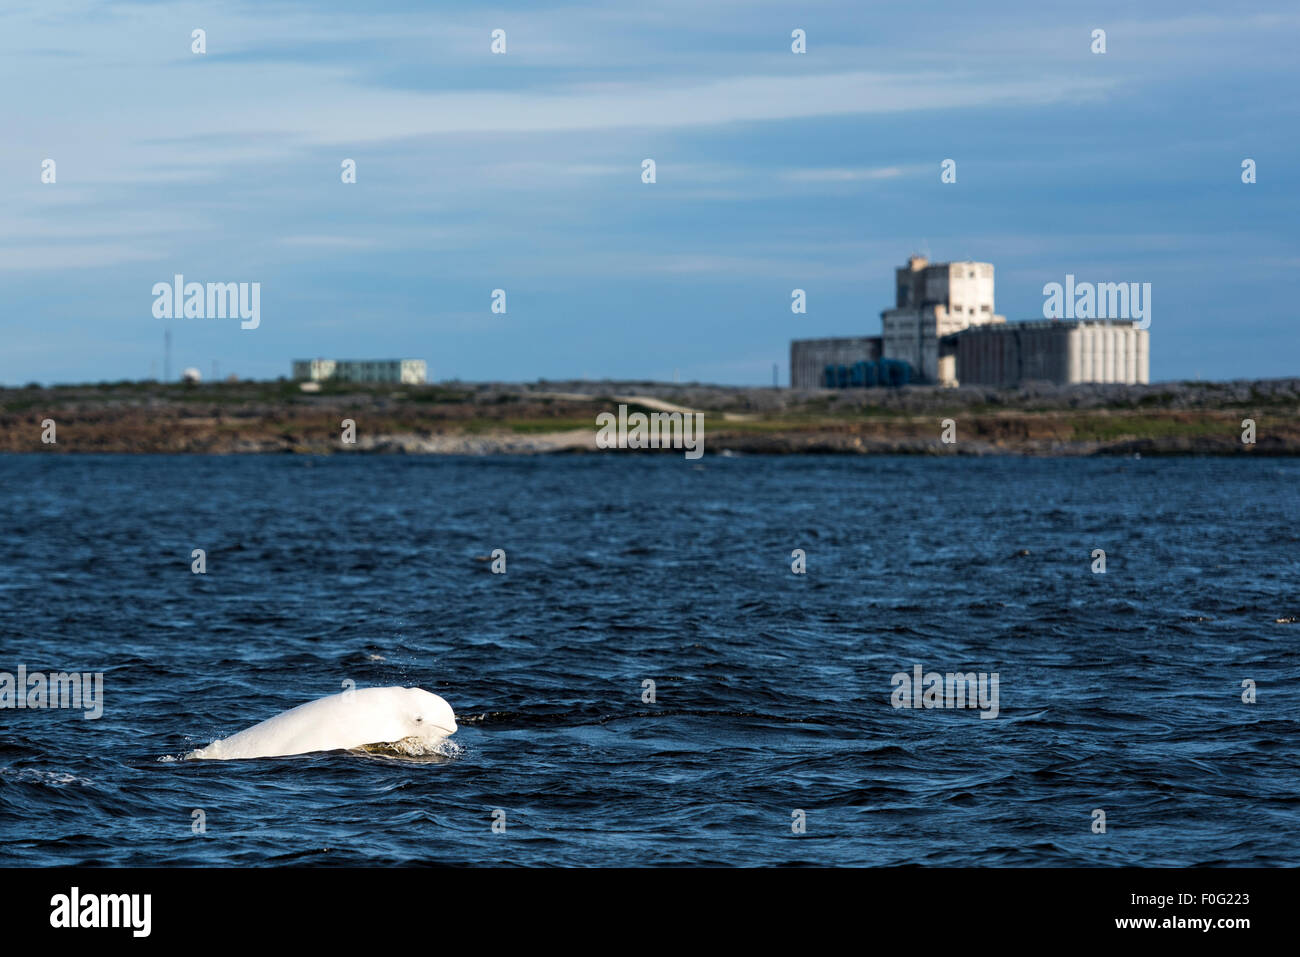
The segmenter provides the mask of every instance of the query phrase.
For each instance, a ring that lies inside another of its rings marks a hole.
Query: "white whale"
[[[397,745],[399,749],[427,751],[458,729],[453,711],[442,697],[419,688],[387,687],[350,690],[295,707],[238,733],[186,754],[186,759],[242,759],[281,756],[376,745]]]

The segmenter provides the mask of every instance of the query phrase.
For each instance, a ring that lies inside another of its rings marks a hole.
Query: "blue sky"
[[[422,357],[433,380],[607,377],[769,384],[774,361],[786,382],[790,338],[880,333],[879,311],[892,304],[892,271],[912,252],[995,263],[998,311],[1012,320],[1041,317],[1044,283],[1080,280],[1152,283],[1152,379],[1295,376],[1300,264],[1297,62],[1300,10],[1295,4],[1095,3],[591,3],[17,3],[0,7],[0,324],[0,383],[132,380],[162,373],[163,326],[173,329],[173,364],[261,379],[288,374],[293,357]],[[261,323],[153,318],[151,286],[178,273],[195,282],[261,282]],[[807,290],[808,315],[790,313],[791,289]],[[207,54],[190,53],[192,29],[207,30]],[[506,289],[508,313],[490,313],[492,289]],[[507,54],[491,55],[491,31],[506,30]],[[1090,53],[1092,29],[1106,29],[1107,53]],[[806,30],[808,53],[790,52],[792,29]],[[43,159],[57,161],[57,183],[39,182]],[[1241,161],[1256,160],[1258,183],[1241,183]],[[357,184],[340,182],[343,159],[357,161]],[[957,183],[940,183],[940,163],[956,160]],[[657,183],[641,183],[642,159],[656,160]]]

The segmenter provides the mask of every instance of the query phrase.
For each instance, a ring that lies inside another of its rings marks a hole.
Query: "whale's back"
[[[275,716],[236,734],[189,753],[186,758],[209,759],[235,759],[291,755],[322,751],[356,748],[399,741],[415,733],[408,721],[409,702],[404,688],[370,688],[354,690],[305,703]]]

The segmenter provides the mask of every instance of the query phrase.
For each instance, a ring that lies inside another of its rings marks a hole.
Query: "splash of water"
[[[452,759],[464,753],[464,747],[446,738],[432,744],[421,738],[413,736],[392,742],[363,746],[360,750],[370,754],[394,757],[398,756],[419,758],[426,757]]]

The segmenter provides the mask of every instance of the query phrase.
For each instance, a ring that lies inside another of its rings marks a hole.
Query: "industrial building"
[[[1031,380],[1064,384],[1084,382],[1146,383],[1149,379],[1149,332],[1131,320],[1034,321],[1011,323],[995,312],[993,264],[975,262],[930,263],[923,257],[912,255],[906,266],[896,269],[896,306],[881,312],[882,336],[793,340],[791,344],[790,381],[793,388],[834,388],[921,383],[955,386],[959,384],[1014,386]]]
[[[424,384],[426,380],[426,361],[420,359],[365,360],[295,359],[292,364],[293,379],[298,380],[368,383]]]
[[[843,367],[847,369],[862,361],[873,362],[881,358],[882,341],[880,337],[845,337],[802,340],[795,340],[791,345],[790,373],[792,385],[798,388],[814,388],[827,385],[825,378],[825,369]]]
[[[1026,381],[1043,381],[1061,384],[1090,382],[1135,384],[1149,382],[1149,332],[1133,320],[1038,320],[968,329],[953,338],[961,384],[1011,387]]]
[[[964,262],[930,264],[925,258],[913,255],[906,266],[896,270],[896,306],[882,312],[883,357],[908,362],[919,381],[944,384],[956,384],[953,355],[942,356],[939,339],[974,325],[1005,322],[1005,318],[994,312],[994,266],[988,263]]]
[[[923,257],[912,255],[906,266],[896,269],[896,306],[881,312],[882,336],[868,337],[798,340],[791,343],[791,385],[795,388],[837,387],[838,382],[845,379],[854,384],[852,372],[844,373],[865,362],[876,364],[878,384],[900,384],[900,380],[956,385],[955,347],[941,345],[944,338],[974,325],[1006,322],[994,309],[994,265],[974,262],[930,263]],[[902,377],[897,371],[900,362],[910,370]]]

